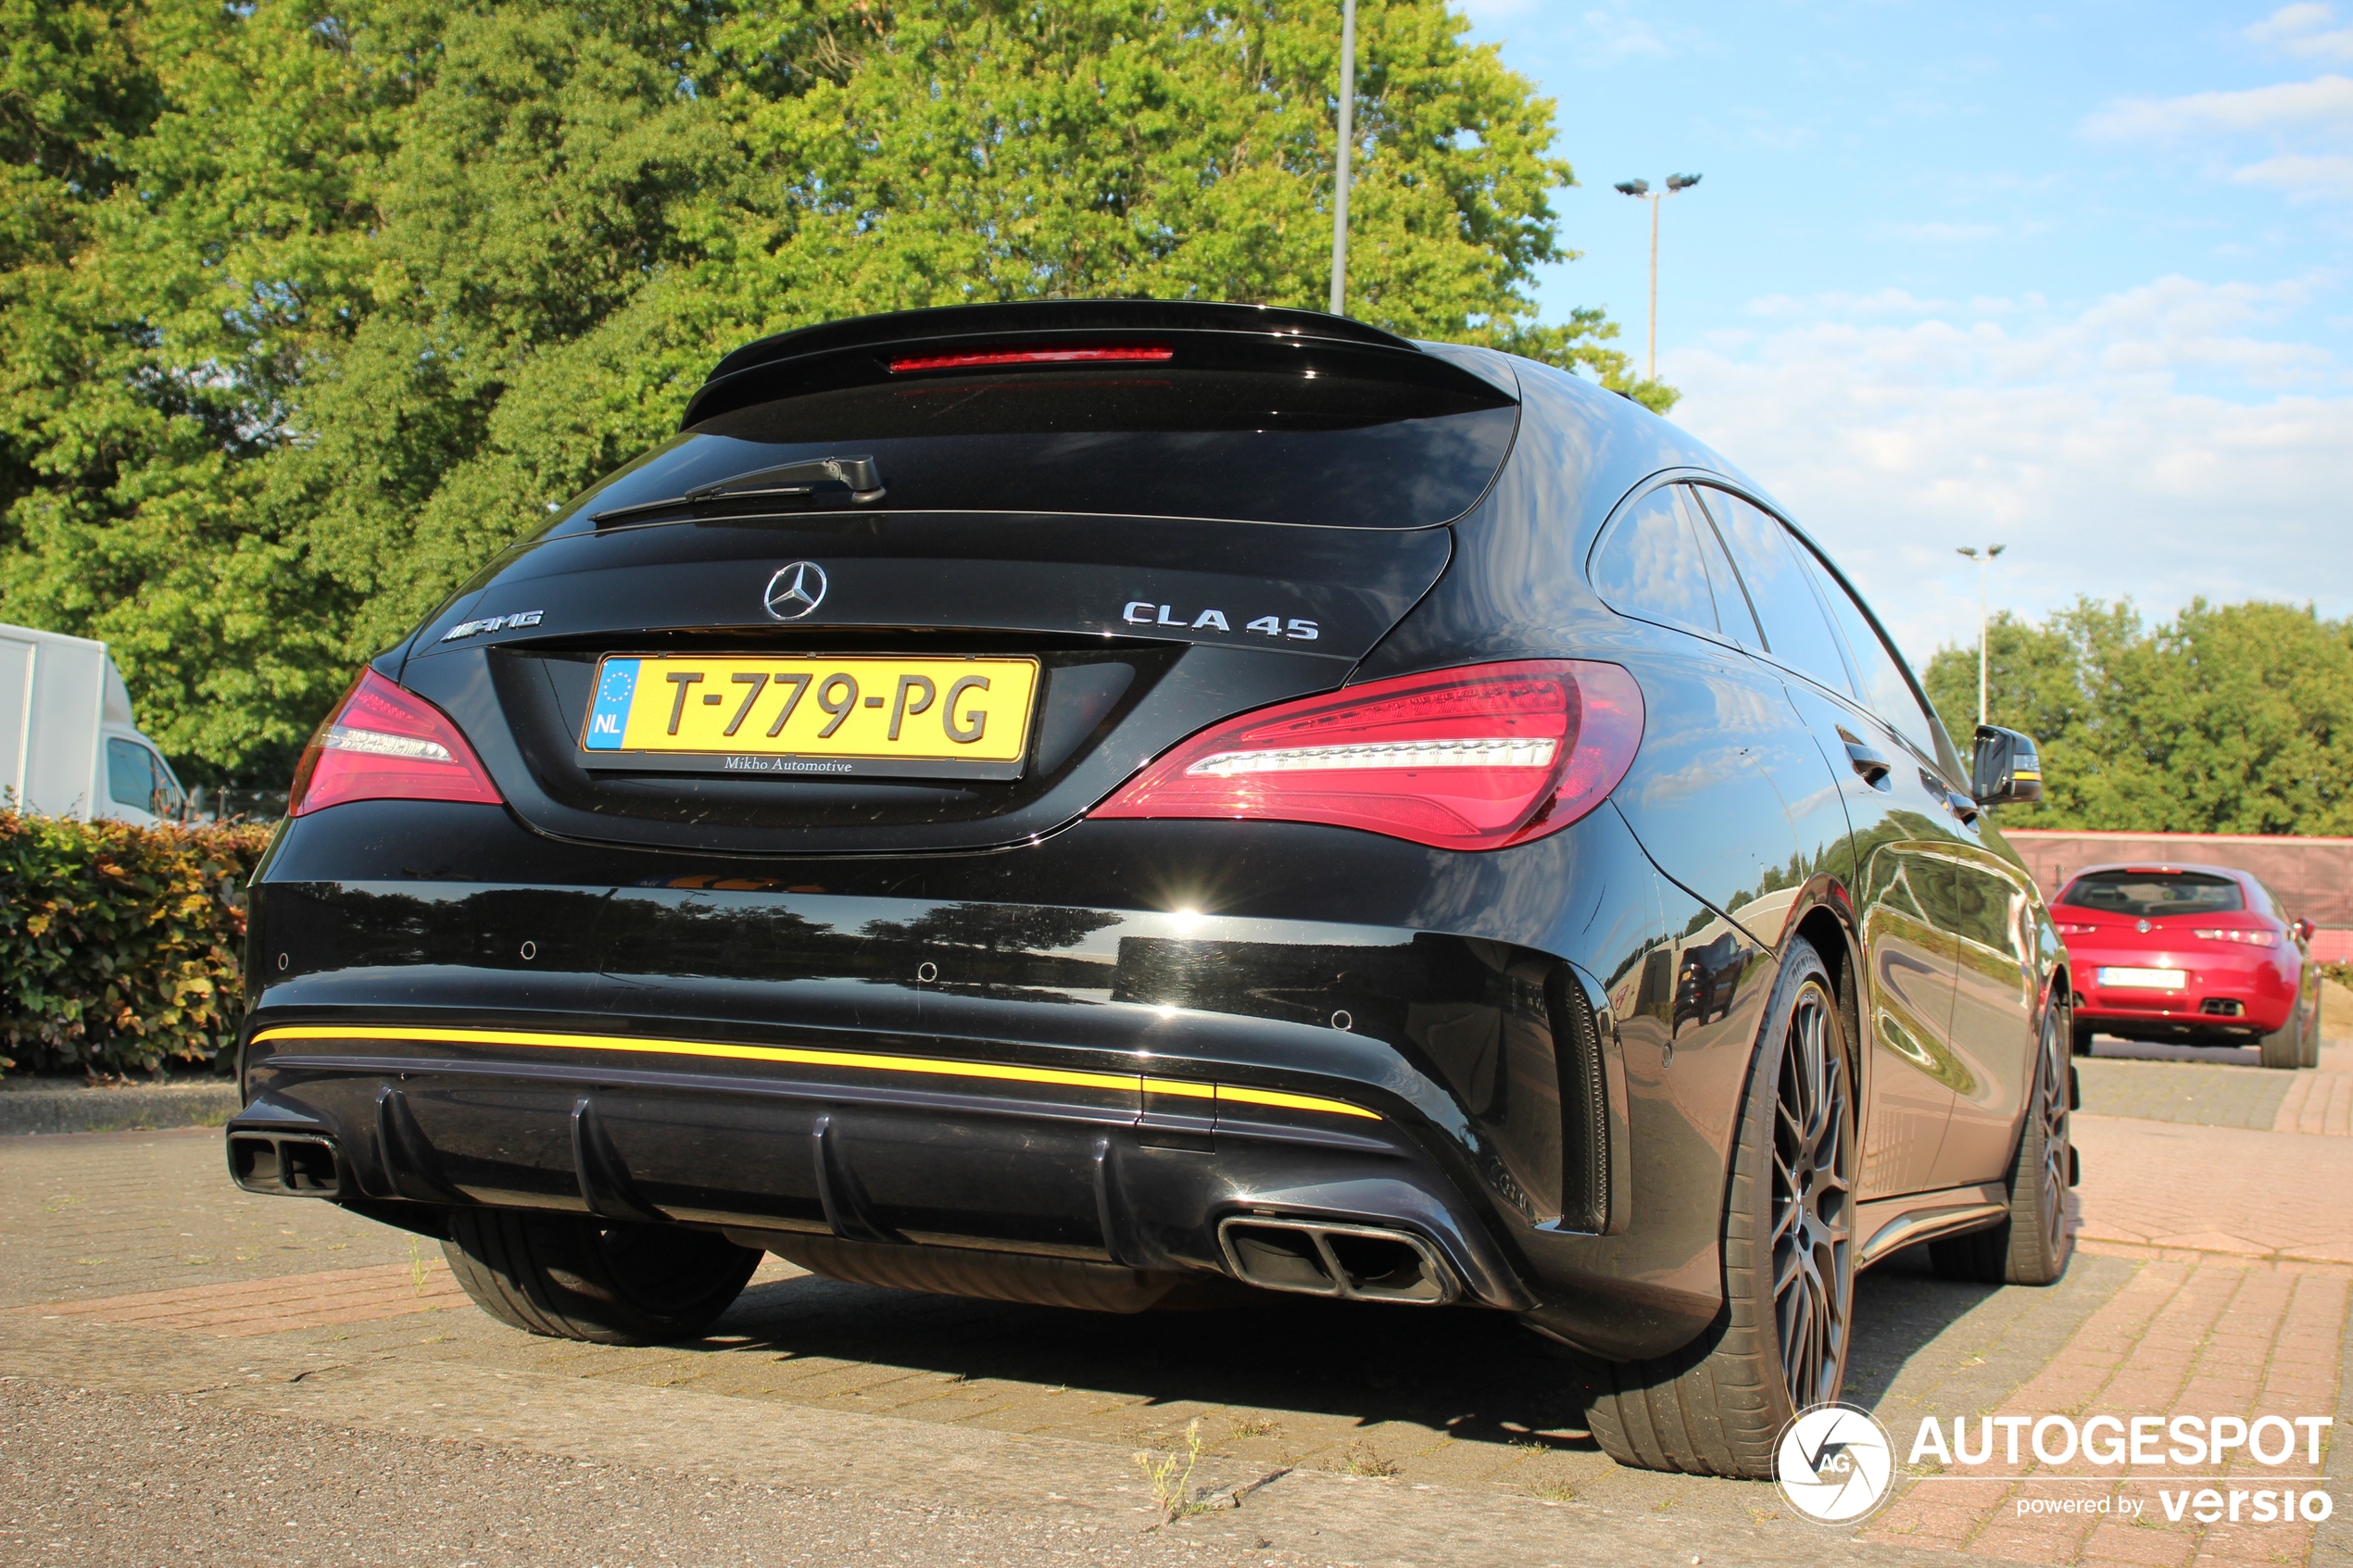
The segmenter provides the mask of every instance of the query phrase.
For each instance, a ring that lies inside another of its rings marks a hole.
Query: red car
[[[2265,1067],[2318,1066],[2318,989],[2307,946],[2311,925],[2284,917],[2263,883],[2246,872],[2216,865],[2100,865],[2082,871],[2063,890],[2051,911],[2068,950],[2075,991],[2073,1050],[2087,1055],[2095,1033],[2137,1041],[2229,1046],[2259,1045]]]

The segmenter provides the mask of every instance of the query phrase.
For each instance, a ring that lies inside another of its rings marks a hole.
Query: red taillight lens
[[[1204,730],[1154,762],[1091,814],[1097,818],[1260,819],[1343,825],[1449,849],[1491,849],[1527,841],[1567,826],[1596,807],[1626,774],[1642,738],[1643,709],[1640,689],[1629,672],[1615,665],[1563,659],[1475,666],[1375,682],[1247,714]]]
[[[2220,941],[2265,947],[2277,947],[2279,939],[2275,934],[2267,930],[2230,928],[2199,928],[2194,930],[2194,935],[2202,940]]]
[[[2100,929],[2095,924],[2080,922],[2056,922],[2056,929],[2062,936],[2090,935]]]
[[[892,373],[965,369],[1010,368],[1035,365],[1145,362],[1165,362],[1173,358],[1172,348],[1158,345],[1076,345],[957,352],[895,357],[887,363]]]
[[[459,728],[434,705],[370,670],[364,670],[328,721],[314,735],[299,759],[291,792],[291,814],[297,817],[333,805],[362,799],[411,799],[500,804],[503,798]]]

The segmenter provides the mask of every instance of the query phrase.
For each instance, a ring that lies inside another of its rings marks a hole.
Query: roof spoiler
[[[893,362],[918,358],[948,358],[1013,347],[1043,349],[1148,339],[1171,348],[1175,369],[1208,369],[1308,365],[1400,382],[1422,383],[1511,403],[1497,384],[1389,332],[1339,316],[1285,307],[1196,302],[1113,299],[1038,301],[961,306],[859,317],[775,334],[739,347],[721,359],[690,401],[680,424],[685,428],[747,406],[818,391],[893,379]]]

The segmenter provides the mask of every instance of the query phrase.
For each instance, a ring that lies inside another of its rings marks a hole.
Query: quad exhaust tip
[[[1428,1305],[1450,1304],[1462,1294],[1455,1274],[1430,1243],[1416,1234],[1389,1228],[1344,1223],[1248,1215],[1228,1217],[1219,1224],[1218,1236],[1223,1254],[1236,1277],[1261,1288],[1351,1299]]]
[[[240,1188],[257,1194],[335,1198],[344,1187],[335,1143],[322,1136],[278,1135],[239,1131],[228,1135],[228,1155],[231,1175]]]

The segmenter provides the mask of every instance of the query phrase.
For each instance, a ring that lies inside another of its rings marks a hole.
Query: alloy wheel
[[[1771,1248],[1774,1311],[1784,1378],[1793,1409],[1800,1409],[1838,1397],[1853,1307],[1851,1087],[1831,1000],[1818,983],[1808,983],[1798,993],[1783,1035],[1774,1141]]]
[[[2038,1074],[2036,1113],[2042,1118],[2043,1164],[2041,1190],[2038,1196],[2043,1234],[2056,1249],[2059,1245],[2065,1221],[2063,1210],[2070,1172],[2070,1098],[2068,1077],[2070,1067],[2066,1042],[2072,1029],[2060,1022],[2055,1013],[2045,1024]]]

